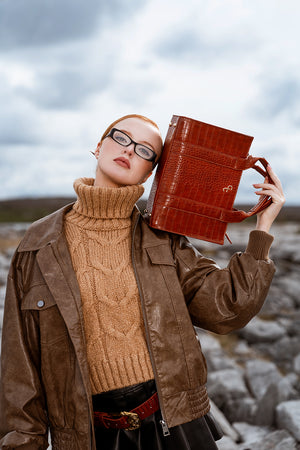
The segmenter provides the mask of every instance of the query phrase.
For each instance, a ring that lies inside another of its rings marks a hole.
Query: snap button
[[[42,300],[40,300],[37,302],[37,306],[40,308],[42,308],[45,304],[46,303]]]

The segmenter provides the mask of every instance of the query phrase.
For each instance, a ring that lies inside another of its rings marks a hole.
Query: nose
[[[131,156],[134,152],[134,145],[133,143],[131,144],[123,149],[124,153],[125,153]]]

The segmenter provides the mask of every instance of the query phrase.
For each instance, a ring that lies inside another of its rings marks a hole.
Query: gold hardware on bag
[[[129,430],[134,430],[140,428],[141,424],[141,420],[138,415],[137,413],[123,411],[119,413],[122,416],[126,416],[128,420],[130,426],[124,429]]]
[[[232,191],[233,187],[234,186],[230,185],[228,186],[223,188],[224,193],[225,192]]]

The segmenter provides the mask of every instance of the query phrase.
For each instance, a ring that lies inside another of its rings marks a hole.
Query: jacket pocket
[[[46,309],[55,305],[56,303],[53,297],[48,288],[46,284],[39,284],[31,287],[30,289],[24,296],[21,303],[21,310],[37,310],[41,311]]]
[[[68,340],[68,331],[65,323],[56,304],[55,298],[53,297],[46,284],[38,284],[32,286],[22,299],[21,308],[23,315],[30,314],[34,311],[38,314],[40,338],[42,344],[51,345]]]
[[[146,251],[150,260],[152,264],[165,265],[171,266],[175,267],[176,265],[170,246],[171,245],[161,244],[163,245],[159,245],[152,247],[150,247],[146,248]]]

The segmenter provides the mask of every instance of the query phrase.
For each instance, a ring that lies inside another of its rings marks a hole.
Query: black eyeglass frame
[[[153,163],[153,165],[155,160],[157,156],[157,155],[152,149],[147,146],[143,144],[138,143],[132,140],[132,138],[123,131],[116,128],[112,128],[108,134],[104,137],[110,137],[116,142],[122,146],[127,147],[133,143],[134,145],[134,151],[137,155],[143,159]],[[123,144],[118,141],[114,139],[113,135],[115,131],[119,132],[125,135],[131,141],[127,144]],[[149,159],[142,156],[138,153],[136,151],[136,146],[139,145],[145,148],[151,152],[153,154],[151,158]]]

